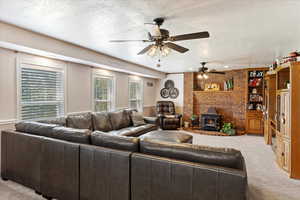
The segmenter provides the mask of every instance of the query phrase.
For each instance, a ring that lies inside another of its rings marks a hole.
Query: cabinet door
[[[278,164],[280,168],[283,168],[283,163],[284,153],[283,148],[284,150],[283,145],[283,141],[281,137],[277,134],[276,135],[276,159]]]
[[[282,168],[287,171],[289,172],[290,170],[290,142],[287,140],[283,139],[282,144]]]
[[[262,122],[261,118],[254,117],[250,116],[249,118],[248,116],[248,133],[261,134],[262,134],[263,128]]]
[[[289,118],[290,112],[290,100],[289,93],[287,92],[283,92],[285,93],[281,93],[281,98],[280,103],[281,101],[280,112],[280,131],[283,136],[287,138],[290,138],[290,116]]]

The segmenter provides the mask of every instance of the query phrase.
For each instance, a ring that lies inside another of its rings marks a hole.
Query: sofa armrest
[[[132,156],[132,199],[142,199],[148,195],[157,197],[158,200],[167,199],[204,199],[235,200],[247,200],[247,190],[248,186],[247,181],[247,174],[245,170],[234,169],[211,165],[182,161],[138,153],[134,153]]]

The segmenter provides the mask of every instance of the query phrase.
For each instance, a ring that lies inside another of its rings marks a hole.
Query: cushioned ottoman
[[[180,131],[151,131],[139,137],[139,138],[143,139],[147,139],[163,141],[169,142],[182,143],[192,143],[193,136],[190,135]]]

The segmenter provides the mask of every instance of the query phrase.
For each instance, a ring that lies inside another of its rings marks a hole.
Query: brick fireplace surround
[[[247,85],[247,70],[235,70],[231,71],[227,71],[225,76],[221,75],[209,74],[209,79],[200,81],[196,79],[197,74],[192,72],[188,72],[184,73],[184,97],[183,120],[188,122],[192,114],[195,114],[199,116],[207,111],[209,107],[214,107],[218,110],[216,111],[223,116],[223,122],[231,122],[234,124],[238,131],[244,131],[246,126],[246,119]],[[204,92],[194,91],[194,84],[202,85],[202,86],[206,83],[218,83],[221,85],[221,89],[223,89],[224,80],[234,78],[234,90],[230,92]]]

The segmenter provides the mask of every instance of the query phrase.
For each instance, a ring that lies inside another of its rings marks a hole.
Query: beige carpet
[[[249,190],[249,200],[300,200],[300,181],[289,179],[285,173],[278,168],[274,160],[274,154],[269,146],[265,145],[262,137],[254,136],[241,136],[229,137],[213,136],[197,135],[193,134],[194,138],[193,144],[197,144],[208,145],[220,147],[231,147],[241,150],[245,158],[248,172]],[[8,181],[6,182],[0,181],[0,200],[38,200],[43,199],[41,196],[37,195],[33,191],[18,184]]]
[[[263,137],[257,136],[239,136],[229,137],[213,136],[199,135],[193,134],[194,138],[193,143],[196,144],[207,145],[219,147],[229,147],[239,149],[245,157],[247,170],[248,174],[249,192],[249,200],[300,200],[300,181],[289,179],[286,173],[279,169],[279,168],[275,162],[275,156],[272,151],[270,146],[264,144],[264,140]]]

